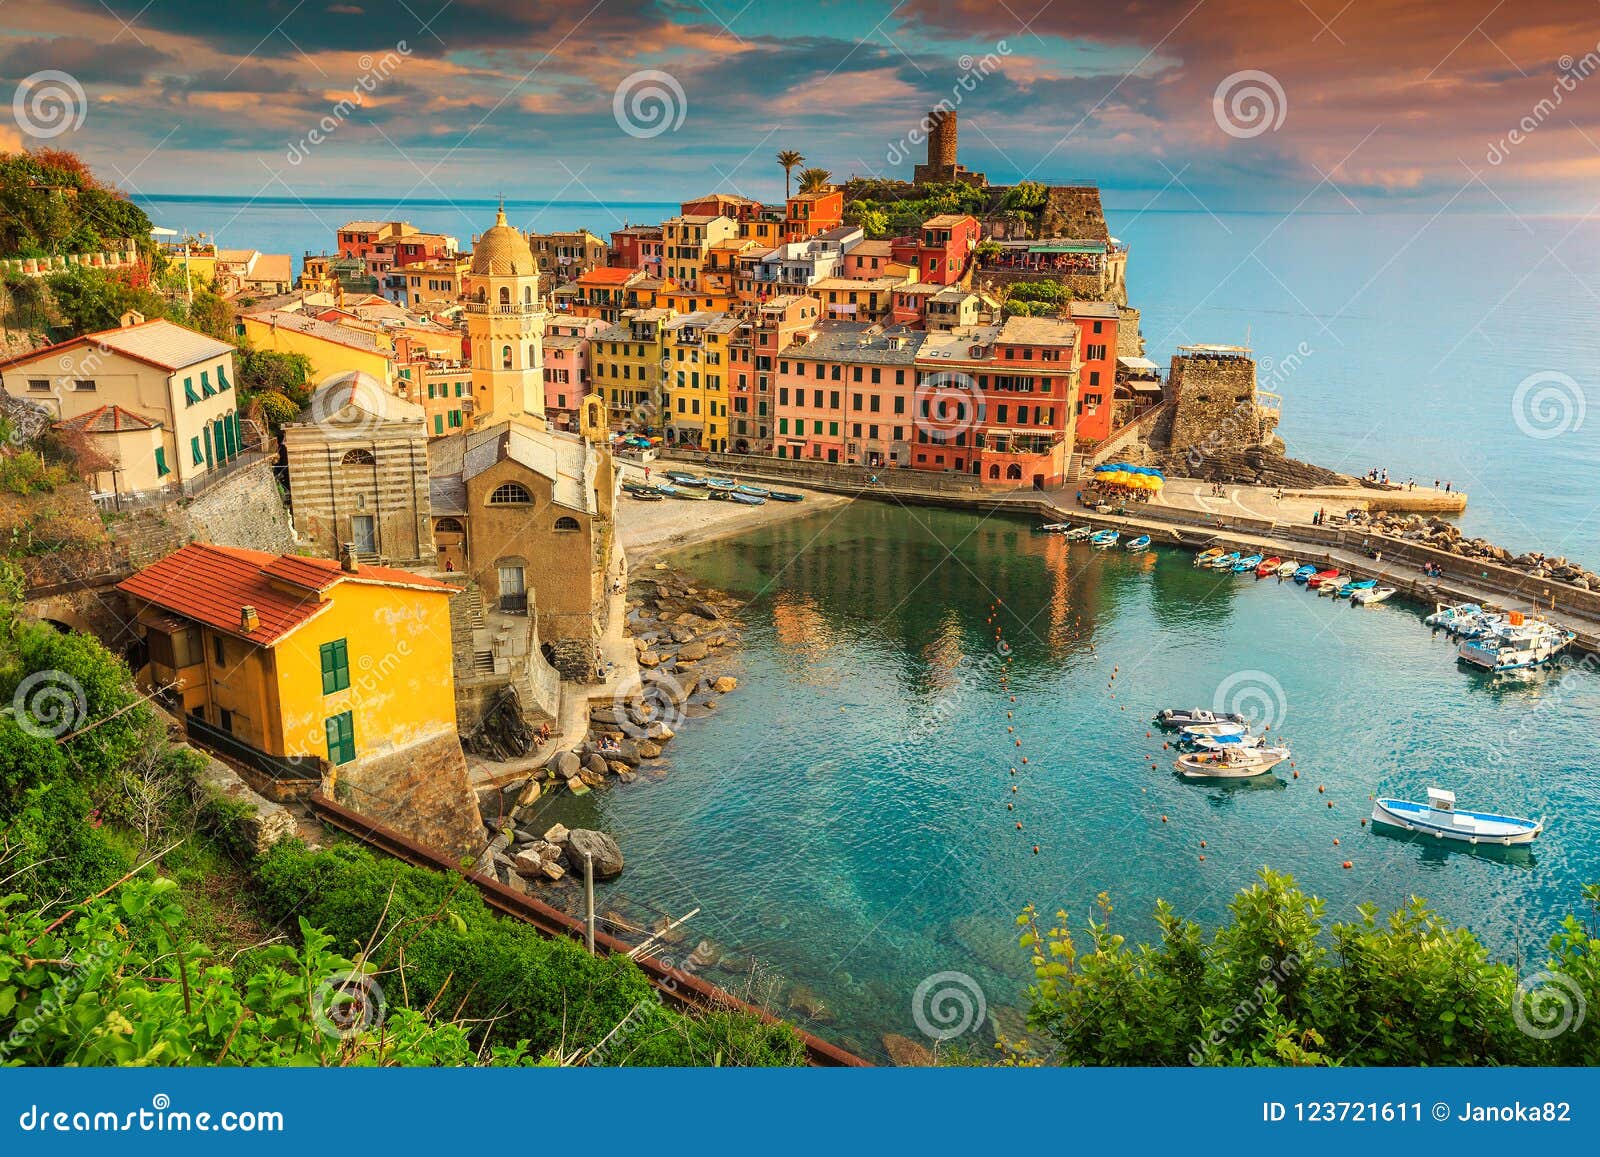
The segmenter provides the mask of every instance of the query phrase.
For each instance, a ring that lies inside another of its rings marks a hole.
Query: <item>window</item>
[[[166,462],[164,447],[157,447],[154,452],[155,466],[158,477],[162,477],[171,472]]]
[[[188,405],[193,405],[201,400],[199,395],[195,392],[191,378],[184,378],[184,388],[186,403]]]
[[[351,762],[355,757],[355,749],[353,737],[353,717],[350,711],[325,719],[328,758],[331,764],[341,765]]]
[[[200,465],[204,463],[205,457],[199,436],[191,437],[191,446],[193,465]]]
[[[233,712],[225,708],[219,708],[219,724],[223,730],[231,733],[233,729]]]
[[[215,396],[216,391],[212,388],[208,370],[203,370],[200,374],[202,395],[205,397],[210,397]]]
[[[213,661],[214,665],[220,668],[226,666],[226,653],[223,639],[219,634],[212,636],[212,643]]]
[[[348,688],[350,684],[347,640],[342,639],[320,645],[320,660],[322,680],[322,694],[327,695]]]
[[[559,532],[574,532],[579,531],[581,527],[577,519],[568,516],[562,516],[557,519],[553,528]]]
[[[95,379],[76,379],[73,384],[74,391],[85,392],[94,392],[97,388]]]
[[[512,369],[512,348],[509,344],[502,347],[502,369]]]
[[[527,489],[519,483],[509,482],[500,485],[492,493],[489,499],[489,505],[526,504],[531,504],[531,497]]]
[[[371,451],[364,449],[351,449],[345,453],[342,459],[342,465],[375,465],[375,458]]]
[[[48,392],[50,388],[50,383],[48,379],[28,379],[28,390],[38,392]]]

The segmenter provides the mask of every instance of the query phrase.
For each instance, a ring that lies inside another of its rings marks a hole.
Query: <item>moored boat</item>
[[[1088,539],[1094,532],[1092,526],[1086,525],[1082,525],[1066,531],[1065,536],[1069,541],[1080,541]]]
[[[1142,535],[1131,540],[1124,544],[1124,548],[1130,551],[1141,551],[1146,549],[1150,546],[1151,540],[1149,535]]]
[[[727,499],[745,505],[763,505],[766,501],[765,497],[746,493],[739,491],[727,492]]]
[[[1093,545],[1099,547],[1108,547],[1114,545],[1120,537],[1119,531],[1109,529],[1096,532],[1090,536],[1089,542]]]
[[[1434,628],[1451,631],[1468,620],[1475,619],[1483,614],[1484,608],[1477,603],[1464,603],[1452,605],[1437,604],[1435,611],[1424,618],[1424,624]]]
[[[1280,577],[1287,578],[1292,576],[1301,568],[1297,561],[1292,560],[1288,560],[1280,563],[1276,570],[1276,574]]]
[[[1457,810],[1454,792],[1429,787],[1427,804],[1388,798],[1376,799],[1371,819],[1376,823],[1477,845],[1481,843],[1509,846],[1531,843],[1543,830],[1545,821],[1505,815]]]
[[[1397,593],[1396,588],[1387,586],[1376,586],[1371,588],[1355,591],[1351,596],[1352,604],[1367,605],[1379,603],[1387,600]]]
[[[1335,597],[1342,598],[1351,598],[1356,592],[1374,589],[1377,585],[1377,580],[1370,579],[1349,582],[1339,585],[1335,592]]]
[[[1197,553],[1193,561],[1194,566],[1207,566],[1224,554],[1223,548],[1218,547],[1212,547]]]
[[[1255,554],[1238,560],[1232,567],[1233,573],[1240,574],[1253,573],[1263,560],[1261,554]]]
[[[1231,735],[1241,735],[1248,732],[1247,722],[1217,721],[1219,722],[1189,724],[1180,728],[1180,735],[1185,736],[1204,736],[1213,738]]]
[[[1336,580],[1340,577],[1340,573],[1335,567],[1315,572],[1306,581],[1307,588],[1317,589],[1330,580]]]
[[[1230,570],[1242,559],[1239,552],[1235,551],[1220,556],[1207,564],[1211,569],[1224,570]]]
[[[782,502],[799,502],[803,500],[804,495],[797,493],[777,491],[770,491],[768,497],[772,500]]]
[[[1263,775],[1289,757],[1289,749],[1264,747],[1249,749],[1234,746],[1213,752],[1196,752],[1180,756],[1175,765],[1179,773],[1185,777],[1225,779],[1246,778]]]
[[[1256,571],[1257,578],[1264,577],[1275,572],[1282,562],[1281,558],[1277,556],[1272,556],[1265,559],[1257,566]]]
[[[1162,709],[1154,716],[1154,722],[1164,728],[1178,728],[1217,723],[1232,724],[1243,727],[1247,722],[1242,714],[1213,711],[1195,707],[1190,709],[1170,708]]]
[[[1512,612],[1505,623],[1479,637],[1463,639],[1458,647],[1458,659],[1491,672],[1501,672],[1541,666],[1547,663],[1572,643],[1575,637],[1573,632],[1538,619],[1528,620],[1519,612]]]
[[[1292,577],[1295,582],[1301,584],[1306,584],[1314,575],[1318,573],[1318,568],[1314,565],[1308,564],[1299,567],[1294,571]]]
[[[1251,734],[1247,732],[1214,736],[1200,735],[1186,732],[1180,735],[1179,744],[1180,750],[1219,751],[1229,748],[1249,750],[1265,747],[1266,741],[1264,737]]]
[[[1048,523],[1039,525],[1034,528],[1035,533],[1054,534],[1065,534],[1070,528],[1070,524],[1064,523]]]

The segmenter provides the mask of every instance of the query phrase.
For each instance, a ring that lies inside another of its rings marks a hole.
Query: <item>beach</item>
[[[624,491],[616,500],[619,541],[633,569],[677,549],[733,536],[850,503],[851,497],[808,490],[788,485],[787,490],[805,495],[803,502],[768,502],[761,506],[749,506],[727,501],[692,501],[670,498],[654,502],[638,501]],[[642,470],[630,465],[624,467],[623,476],[628,481],[644,481]],[[652,479],[664,480],[657,470],[652,467]]]

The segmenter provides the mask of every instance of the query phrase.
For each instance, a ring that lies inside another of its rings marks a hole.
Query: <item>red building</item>
[[[439,234],[416,232],[398,236],[393,243],[394,265],[404,266],[443,259],[455,255],[457,246],[455,238]]]
[[[1081,363],[1079,398],[1076,408],[1077,421],[1076,440],[1085,443],[1098,443],[1110,436],[1114,406],[1113,402],[1117,362],[1119,313],[1115,304],[1108,302],[1074,302],[1070,303],[1071,317],[1078,330],[1078,345]]]
[[[912,280],[937,285],[949,285],[965,279],[981,234],[978,222],[972,216],[963,214],[944,214],[925,221],[918,233],[894,239],[891,244],[893,260],[910,265]]]
[[[664,243],[662,226],[627,226],[610,233],[611,265],[644,271],[654,276],[660,276]]]

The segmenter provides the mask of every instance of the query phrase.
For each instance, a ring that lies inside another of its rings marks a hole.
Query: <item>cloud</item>
[[[78,36],[57,36],[9,42],[0,51],[0,75],[9,79],[18,79],[42,70],[53,69],[69,73],[82,83],[138,84],[154,73],[175,64],[173,56],[153,47],[130,40],[121,44],[104,43]]]

